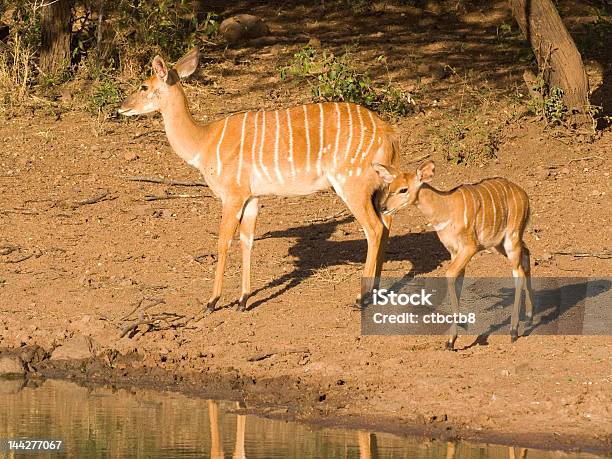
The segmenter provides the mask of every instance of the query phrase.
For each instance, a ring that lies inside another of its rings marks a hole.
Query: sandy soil
[[[0,349],[40,345],[48,353],[75,335],[91,336],[104,350],[102,359],[71,372],[76,376],[119,384],[147,384],[245,398],[250,407],[267,407],[267,413],[312,421],[372,426],[401,433],[419,433],[452,438],[491,439],[503,443],[612,451],[611,337],[528,336],[511,345],[507,336],[492,336],[486,345],[475,345],[473,337],[459,337],[458,352],[443,352],[444,337],[361,337],[358,311],[350,307],[358,288],[366,247],[362,230],[331,191],[301,198],[263,198],[253,259],[253,296],[246,314],[232,310],[240,291],[240,244],[233,244],[220,310],[196,322],[183,319],[199,312],[209,296],[215,260],[220,203],[205,189],[128,181],[127,176],[144,176],[193,181],[201,179],[169,149],[159,117],[102,122],[85,113],[60,107],[44,108],[0,120],[1,195],[0,200]],[[532,118],[519,118],[507,95],[510,84],[520,85],[521,68],[512,68],[510,53],[488,53],[474,46],[495,32],[486,21],[478,34],[471,32],[468,17],[456,31],[466,43],[465,54],[444,53],[449,64],[477,69],[473,80],[452,77],[433,81],[420,92],[422,111],[394,123],[402,139],[403,165],[428,154],[439,163],[435,186],[444,188],[498,174],[520,183],[530,196],[533,211],[525,239],[534,256],[534,276],[604,277],[612,274],[610,259],[561,255],[555,252],[609,253],[611,237],[610,177],[612,134],[608,129],[589,142],[584,136],[565,137]],[[197,118],[204,120],[253,107],[285,107],[306,100],[309,94],[296,85],[278,80],[276,66],[298,46],[279,32],[277,44],[265,47],[210,52],[211,59],[187,89]],[[434,147],[432,131],[443,128],[459,107],[460,90],[488,87],[480,112],[500,129],[497,159],[465,166],[448,164]],[[394,222],[384,274],[442,276],[449,256],[421,215],[407,209]],[[379,52],[388,53],[391,71],[402,87],[413,88],[419,56],[414,48],[434,14],[421,11],[411,33],[396,33],[402,22],[392,10],[380,13],[380,31],[357,33],[364,61]],[[119,339],[124,316],[143,300],[163,299],[148,311],[163,320],[155,330],[142,325],[136,333]],[[325,46],[342,46],[349,39],[336,36],[335,15],[309,17],[303,32],[320,38]],[[510,267],[497,254],[482,252],[468,267],[469,275],[507,276]],[[301,14],[300,8],[274,16],[259,11],[277,31]],[[442,51],[454,35],[440,31],[440,39],[417,51],[433,59],[434,48]],[[149,201],[144,198],[168,193],[191,196]],[[40,356],[31,366],[42,372],[52,369]],[[409,66],[399,60],[410,52]]]

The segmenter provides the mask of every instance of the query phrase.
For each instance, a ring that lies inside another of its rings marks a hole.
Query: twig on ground
[[[143,199],[146,201],[152,201],[172,199],[185,198],[192,198],[196,199],[201,198],[209,198],[213,196],[207,195],[202,195],[180,194],[166,194],[164,195],[145,195]]]
[[[14,208],[16,209],[12,209],[0,210],[0,214],[14,214],[33,215],[37,215],[40,213],[37,211],[35,211],[27,209],[22,209]]]
[[[130,181],[143,182],[162,184],[173,186],[196,186],[209,187],[206,183],[202,181],[183,181],[161,178],[154,177],[136,176],[123,176],[122,179]]]
[[[105,190],[97,195],[91,198],[74,202],[70,204],[73,208],[77,208],[81,206],[95,204],[104,201],[115,199],[115,197],[109,196],[109,190]]]
[[[593,156],[589,156],[571,159],[570,159],[568,163],[570,163],[580,161],[584,161],[593,159],[597,159],[604,160],[604,158],[600,156],[594,155]]]
[[[139,310],[142,305],[145,301],[149,301],[152,303],[144,308],[143,307],[143,311],[145,311],[150,308],[159,304],[165,304],[165,300],[160,298],[142,298],[134,308],[130,312],[119,319],[120,320],[125,320],[128,318],[138,310]]]
[[[136,139],[150,135],[157,134],[165,134],[165,131],[163,130],[152,130],[154,131],[149,131],[136,135],[132,138],[132,140],[136,140]]]
[[[606,252],[595,253],[581,252],[553,252],[554,254],[559,255],[563,255],[572,256],[578,258],[583,258],[590,257],[602,259],[608,259],[612,258],[612,253]]]
[[[297,354],[295,353],[301,354],[305,353],[306,355],[310,353],[309,349],[305,348],[301,348],[299,349],[275,350],[268,352],[260,353],[253,355],[247,358],[247,361],[252,362],[260,361],[271,357],[275,355],[284,355]]]
[[[38,258],[42,255],[41,251],[37,249],[34,250],[34,251],[28,254],[22,256],[18,258],[10,260],[5,260],[4,263],[9,264],[13,264],[20,263],[29,259],[33,257]]]
[[[332,215],[324,217],[307,220],[302,221],[301,223],[307,223],[307,224],[324,222],[328,221],[335,220],[342,218],[347,217],[351,215],[349,211],[347,210],[344,210]]]

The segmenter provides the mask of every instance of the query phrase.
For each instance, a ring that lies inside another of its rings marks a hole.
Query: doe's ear
[[[161,57],[157,55],[153,58],[152,65],[153,70],[159,79],[165,82],[168,77],[168,69],[165,63]]]
[[[435,163],[431,160],[423,163],[418,167],[416,173],[417,179],[421,182],[425,183],[430,182],[433,178],[435,174]]]
[[[373,168],[385,183],[389,183],[393,182],[398,175],[398,171],[392,166],[386,166],[382,164],[378,163],[372,163]]]
[[[178,74],[180,78],[185,78],[193,74],[198,66],[199,58],[199,49],[196,47],[194,47],[182,57],[179,60],[174,66],[174,68]]]

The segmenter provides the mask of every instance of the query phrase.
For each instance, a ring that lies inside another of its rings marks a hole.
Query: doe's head
[[[154,112],[159,110],[163,110],[167,104],[173,91],[181,91],[180,79],[185,78],[193,74],[197,67],[199,59],[199,53],[198,48],[193,48],[178,61],[172,68],[168,68],[163,59],[159,56],[155,56],[152,62],[153,75],[147,79],[143,81],[138,90],[127,97],[123,102],[118,111],[122,115],[130,116]]]
[[[414,204],[417,200],[419,191],[423,184],[429,182],[433,179],[435,172],[435,163],[432,161],[426,161],[419,166],[414,172],[404,172],[399,170],[392,166],[387,166],[377,163],[371,165],[381,178],[388,185],[387,191],[381,204],[381,210],[385,215],[389,215],[393,214],[403,207]]]

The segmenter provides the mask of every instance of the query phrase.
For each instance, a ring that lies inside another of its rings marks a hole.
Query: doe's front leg
[[[212,294],[207,305],[207,313],[213,312],[222,292],[223,277],[226,264],[228,251],[231,245],[232,239],[240,220],[244,204],[246,199],[233,198],[223,202],[222,217],[219,231],[218,248],[218,257]]]

